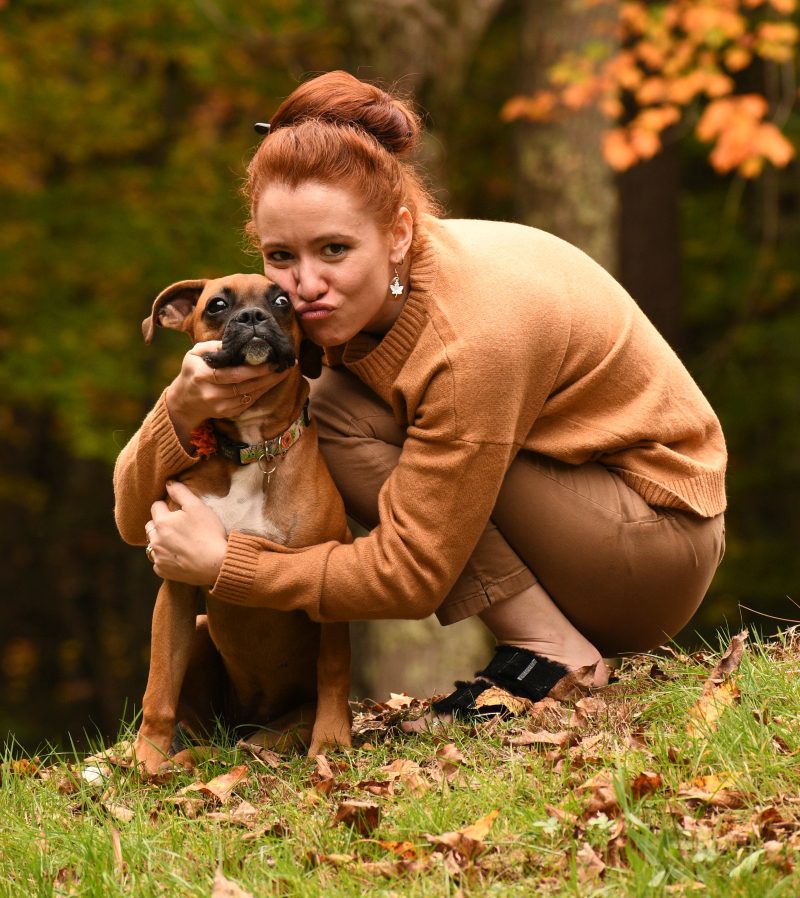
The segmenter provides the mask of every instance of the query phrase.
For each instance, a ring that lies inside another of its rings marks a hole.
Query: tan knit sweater
[[[434,611],[454,583],[487,523],[505,473],[518,450],[530,450],[569,463],[601,462],[615,471],[649,503],[714,516],[724,510],[725,443],[717,418],[683,365],[627,293],[600,267],[576,248],[544,232],[511,223],[428,219],[421,245],[412,262],[410,294],[396,323],[380,342],[361,334],[328,356],[342,363],[389,404],[408,433],[399,462],[379,494],[380,526],[350,545],[328,543],[295,551],[234,530],[213,595],[231,602],[282,609],[303,609],[316,620],[423,617]],[[150,503],[163,494],[164,480],[196,462],[180,448],[162,398],[120,457],[115,474],[118,525],[125,540],[142,545]],[[532,508],[531,527],[538,525]]]

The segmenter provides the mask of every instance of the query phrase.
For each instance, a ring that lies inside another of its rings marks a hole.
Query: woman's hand
[[[188,452],[191,431],[208,418],[235,418],[272,387],[288,375],[288,370],[275,373],[268,364],[254,366],[246,365],[217,369],[211,368],[204,359],[204,355],[220,349],[222,341],[207,341],[196,344],[184,357],[180,372],[167,389],[166,401],[171,420],[184,447]]]
[[[170,498],[178,507],[175,511],[170,511],[165,501],[156,501],[151,508],[152,519],[145,526],[149,543],[152,548],[151,556],[156,574],[162,578],[199,586],[212,586],[217,579],[227,547],[227,534],[219,516],[181,482],[173,481],[167,483],[167,492]]]

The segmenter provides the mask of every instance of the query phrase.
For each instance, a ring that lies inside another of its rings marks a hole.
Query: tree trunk
[[[615,273],[617,267],[615,234],[617,209],[617,196],[613,176],[601,153],[601,138],[607,122],[597,110],[588,109],[549,123],[520,122],[516,127],[516,179],[517,183],[516,212],[518,220],[550,232],[581,248],[607,269]],[[617,12],[611,3],[589,8],[559,0],[522,0],[520,79],[518,90],[528,95],[548,85],[547,74],[550,67],[566,52],[580,49],[583,44],[601,34],[604,21],[613,21]]]

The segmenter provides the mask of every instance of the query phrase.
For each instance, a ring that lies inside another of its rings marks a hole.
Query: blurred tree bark
[[[349,70],[363,79],[375,79],[411,94],[427,114],[427,131],[419,157],[435,191],[447,190],[446,206],[451,202],[445,136],[451,132],[454,120],[465,114],[464,90],[470,68],[482,39],[505,0],[398,0],[388,4],[385,0],[355,0],[342,4],[328,0],[331,15],[345,20],[350,36],[348,44]]]
[[[616,219],[618,210],[617,193],[613,175],[600,152],[601,138],[607,124],[598,110],[589,109],[549,123],[516,123],[516,215],[519,221],[546,230],[578,246],[613,273],[617,271]],[[577,50],[590,40],[604,40],[604,25],[613,23],[616,16],[616,4],[607,3],[588,10],[583,4],[559,0],[521,0],[519,93],[532,94],[547,85],[547,71],[567,50]]]

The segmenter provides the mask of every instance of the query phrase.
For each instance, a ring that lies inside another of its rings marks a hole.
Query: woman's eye
[[[277,263],[288,262],[291,258],[291,253],[284,251],[273,251],[268,253],[265,258],[267,262]]]
[[[228,308],[228,303],[222,299],[217,298],[210,301],[206,307],[206,312],[212,314],[217,314]]]
[[[279,294],[272,300],[272,304],[277,307],[284,307],[290,304],[289,297],[283,294]]]
[[[346,245],[338,243],[332,243],[325,246],[323,254],[329,257],[337,257],[343,255],[346,251],[348,247]]]

